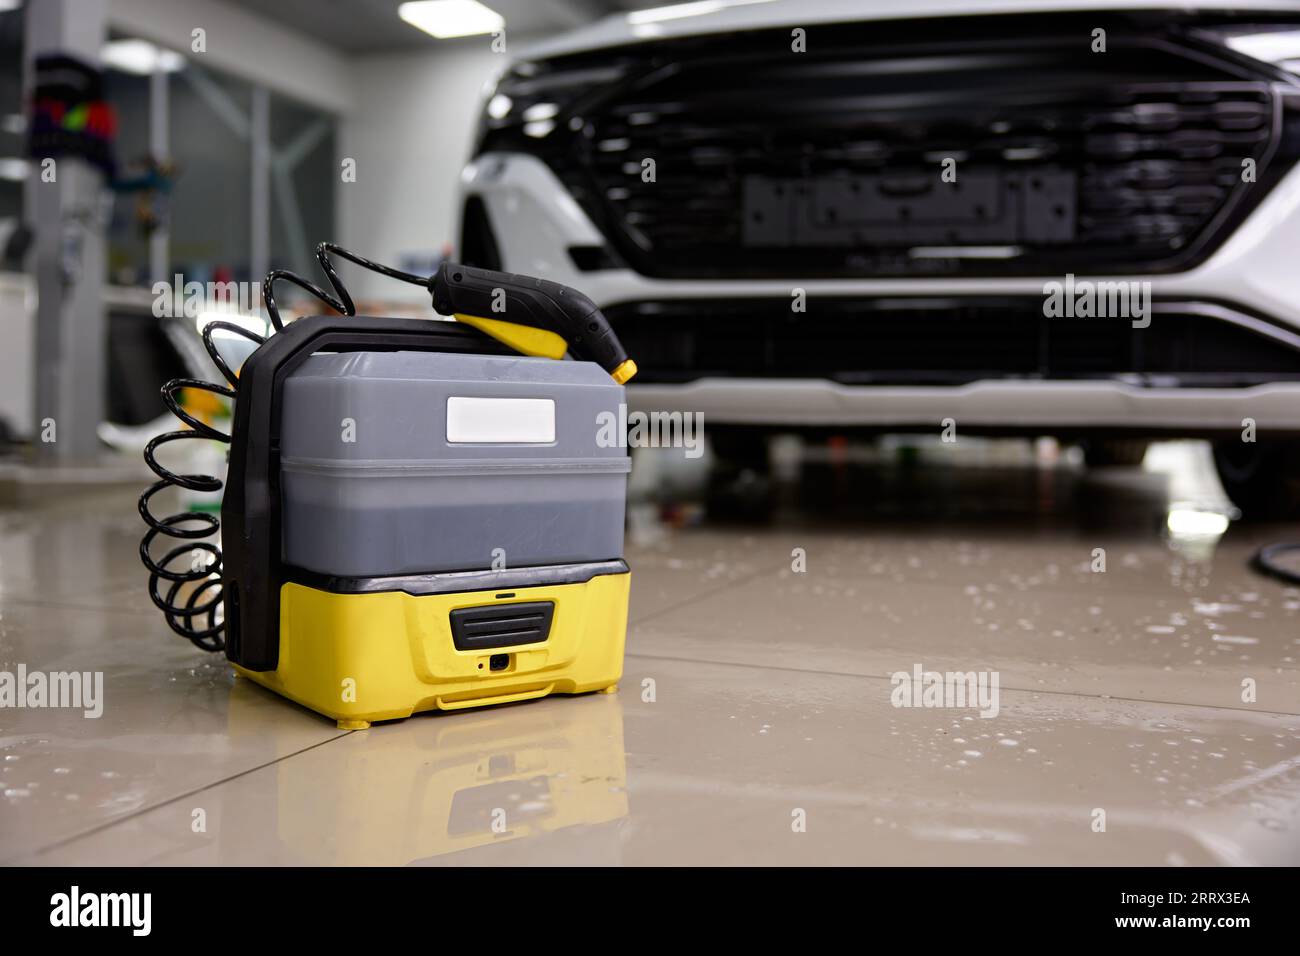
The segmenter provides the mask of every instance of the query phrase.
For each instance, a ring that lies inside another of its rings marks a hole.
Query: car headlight
[[[630,64],[623,62],[567,67],[562,64],[541,64],[525,61],[515,65],[501,77],[485,98],[477,139],[476,153],[491,149],[535,148],[559,129],[577,133],[583,128],[582,107],[612,89],[626,78]]]

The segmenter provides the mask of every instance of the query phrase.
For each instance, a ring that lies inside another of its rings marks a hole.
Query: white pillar
[[[43,182],[41,157],[33,157],[25,191],[26,218],[35,232],[31,263],[38,299],[36,324],[33,446],[38,462],[87,462],[99,456],[97,429],[105,410],[106,317],[102,299],[106,265],[104,186],[102,174],[90,164],[73,157],[56,157],[55,182]],[[106,32],[106,0],[42,0],[26,4],[26,74],[30,99],[34,59],[42,54],[64,53],[97,67]],[[55,442],[41,441],[48,421],[54,422]]]
[[[163,162],[170,158],[169,111],[169,87],[168,72],[158,67],[150,77],[150,154],[155,161]],[[149,278],[151,283],[159,281],[170,282],[169,222],[163,220],[150,236],[149,259]]]

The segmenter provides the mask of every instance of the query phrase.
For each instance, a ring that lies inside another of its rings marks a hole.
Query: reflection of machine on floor
[[[577,826],[590,827],[623,819],[628,813],[622,715],[617,698],[598,696],[560,706],[494,709],[450,717],[424,717],[401,731],[355,735],[277,763],[278,793],[277,838],[312,865],[399,865],[491,844],[538,838]],[[611,831],[604,858],[590,862],[618,863],[617,832]],[[602,841],[584,830],[584,849]]]

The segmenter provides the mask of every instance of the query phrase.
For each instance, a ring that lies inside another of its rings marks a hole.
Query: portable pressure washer
[[[263,300],[276,334],[264,337],[231,322],[212,321],[201,330],[205,348],[229,386],[190,378],[173,379],[162,390],[164,404],[188,427],[155,437],[145,448],[145,461],[160,478],[140,496],[139,512],[149,527],[139,546],[152,597],[173,630],[207,651],[224,651],[237,672],[352,729],[430,709],[450,710],[569,693],[614,690],[622,670],[630,574],[622,554],[627,448],[598,441],[600,416],[617,413],[634,366],[595,303],[575,289],[545,280],[446,263],[431,278],[402,272],[322,242],[316,256],[335,294],[291,272],[275,269],[262,282]],[[172,441],[213,439],[231,444],[221,516],[187,511],[158,519],[149,509],[154,494],[171,487],[214,493],[224,486],[214,475],[175,473],[157,462],[158,448]],[[427,288],[435,310],[464,322],[361,317],[329,258],[331,254],[388,277]],[[273,293],[278,280],[294,283],[339,313],[282,322]],[[207,391],[234,400],[233,428],[227,436],[183,405],[185,390]],[[257,347],[236,373],[213,342],[218,331],[251,339]],[[184,541],[157,560],[149,552],[158,535]],[[223,545],[205,539],[222,529]]]

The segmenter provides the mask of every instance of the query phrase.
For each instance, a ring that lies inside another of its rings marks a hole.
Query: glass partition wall
[[[181,274],[186,282],[259,281],[270,267],[308,269],[315,243],[333,236],[338,165],[335,158],[336,116],[216,70],[192,57],[155,48],[153,57],[105,57],[105,94],[117,111],[119,172],[109,233],[109,283],[121,286],[148,286]],[[113,36],[108,46],[145,43],[135,38]]]

